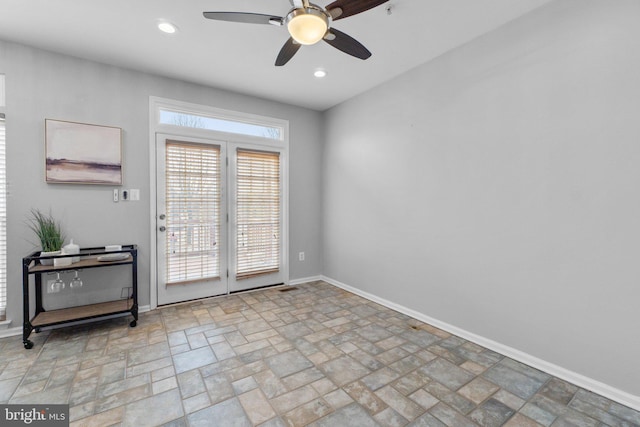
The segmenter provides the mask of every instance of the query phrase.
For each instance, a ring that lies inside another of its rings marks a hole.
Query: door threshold
[[[249,289],[243,290],[232,291],[227,294],[229,295],[233,295],[241,293],[248,293],[254,291],[263,290],[269,288],[273,288],[281,286],[287,286],[283,283],[277,283],[279,284],[274,284],[257,287]]]
[[[297,287],[288,285],[284,283],[278,283],[280,284],[275,284],[243,290],[234,291],[223,294],[208,297],[198,298],[183,301],[164,304],[158,304],[157,308],[159,309],[196,302],[225,297],[229,296],[254,292],[272,288],[274,289],[280,287],[284,288],[291,287],[291,289],[282,290],[281,292],[284,292],[297,289]]]

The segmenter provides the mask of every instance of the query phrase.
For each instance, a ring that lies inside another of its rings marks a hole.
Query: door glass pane
[[[277,140],[283,140],[283,134],[282,128],[275,126],[262,125],[224,118],[218,118],[194,114],[161,109],[159,119],[160,123],[165,124],[186,127],[204,129],[243,135],[253,136]]]
[[[166,276],[167,284],[172,284],[204,280],[219,277],[220,272],[219,250],[220,232],[221,181],[220,164],[220,148],[212,145],[167,141],[166,146]]]
[[[237,150],[237,199],[236,203],[237,239],[237,254],[236,278],[241,279],[279,271],[280,266],[281,200],[280,165],[279,153],[243,150]]]

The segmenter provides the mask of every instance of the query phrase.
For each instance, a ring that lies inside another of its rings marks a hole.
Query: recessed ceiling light
[[[327,73],[326,70],[321,69],[317,69],[319,70],[314,71],[314,76],[317,78],[322,78],[326,77]]]
[[[177,30],[176,26],[168,22],[158,22],[158,28],[163,32],[168,34],[172,34],[176,32]]]

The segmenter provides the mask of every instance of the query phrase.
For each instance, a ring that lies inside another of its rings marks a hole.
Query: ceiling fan
[[[346,34],[330,26],[333,21],[355,15],[380,5],[390,0],[336,0],[324,8],[311,3],[307,0],[290,0],[293,7],[285,17],[255,13],[235,12],[203,12],[204,17],[215,20],[256,24],[268,24],[278,26],[287,26],[290,36],[279,53],[275,62],[275,66],[283,66],[295,55],[302,45],[312,45],[322,40],[345,53],[364,60],[371,56],[371,52],[358,41]]]

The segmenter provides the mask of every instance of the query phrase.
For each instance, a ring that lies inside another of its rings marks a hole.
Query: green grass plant
[[[37,209],[31,209],[31,217],[28,221],[28,226],[37,236],[41,244],[42,251],[47,252],[52,252],[61,250],[65,238],[61,230],[60,223],[54,219],[51,213],[46,214]]]

